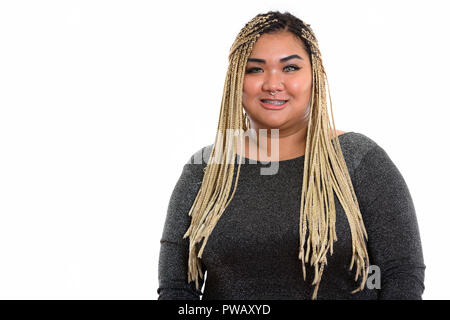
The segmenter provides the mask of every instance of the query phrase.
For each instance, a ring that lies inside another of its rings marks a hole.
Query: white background
[[[413,198],[419,223],[426,267],[424,299],[449,299],[448,256],[449,208],[448,138],[450,49],[448,43],[448,1],[279,1],[80,1],[0,1],[0,299],[157,299],[159,243],[170,196],[184,164],[194,152],[213,142],[218,120],[229,49],[240,28],[257,14],[271,10],[288,11],[310,24],[318,38],[330,84],[336,129],[364,133],[385,149],[404,176]]]

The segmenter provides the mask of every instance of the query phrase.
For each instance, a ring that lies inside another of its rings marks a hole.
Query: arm
[[[172,193],[169,203],[164,227],[162,237],[160,241],[160,249],[158,269],[159,288],[156,290],[159,295],[158,300],[200,300],[201,290],[204,280],[199,277],[199,291],[195,287],[195,282],[188,283],[187,273],[188,269],[189,238],[183,239],[183,236],[187,230],[190,224],[191,218],[188,214],[200,187],[201,179],[197,176],[200,171],[194,164],[186,164],[183,168],[181,175]],[[202,264],[203,272],[207,269]]]
[[[381,275],[381,286],[378,296],[380,300],[422,300],[421,296],[424,290],[424,274],[425,268],[419,231],[415,210],[412,199],[405,181],[397,168],[384,150],[376,144],[364,157],[355,172],[355,190],[368,236],[368,249],[370,264],[379,266]]]

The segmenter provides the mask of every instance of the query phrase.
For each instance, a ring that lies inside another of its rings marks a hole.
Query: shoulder
[[[373,139],[362,133],[351,131],[348,132],[345,132],[339,136],[341,138],[339,139],[341,146],[346,147],[346,151],[354,153],[364,153],[370,150],[379,144]]]
[[[339,138],[339,143],[341,147],[343,155],[349,170],[352,172],[357,168],[369,152],[384,152],[383,148],[373,139],[362,133],[350,131],[340,135]]]
[[[356,185],[367,185],[372,193],[378,189],[388,188],[385,186],[395,186],[400,191],[405,189],[406,184],[399,169],[382,146],[371,138],[361,133],[350,132],[341,136],[340,143],[343,154],[351,176]]]
[[[206,166],[207,163],[213,147],[213,144],[210,144],[203,147],[194,152],[191,156],[188,162],[188,164],[198,165],[202,165]]]
[[[203,180],[204,172],[206,168],[208,160],[213,148],[213,144],[209,144],[199,149],[192,153],[184,165],[183,170],[182,177],[187,180],[193,183],[197,184]]]
[[[207,163],[213,147],[213,144],[211,144],[203,147],[194,152],[190,157],[186,164],[193,165],[201,165],[206,166]]]

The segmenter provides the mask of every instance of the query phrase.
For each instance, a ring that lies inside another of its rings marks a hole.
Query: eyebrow
[[[303,58],[296,54],[294,54],[280,59],[280,62],[284,62],[291,59],[295,58],[303,60]],[[256,62],[265,64],[267,62],[263,59],[253,58],[248,58],[247,62]]]

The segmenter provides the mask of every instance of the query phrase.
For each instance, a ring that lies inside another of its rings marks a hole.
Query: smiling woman
[[[308,54],[302,41],[290,32],[280,32],[273,34],[263,34],[253,47],[251,55],[248,59],[243,89],[242,102],[250,123],[250,127],[256,130],[263,128],[277,128],[281,131],[288,133],[291,139],[282,144],[288,150],[295,150],[299,148],[294,138],[300,140],[305,138],[309,116],[312,81],[312,72]],[[287,101],[280,105],[269,104],[270,100]],[[275,110],[280,112],[271,112]]]
[[[271,11],[265,14],[259,14],[246,24],[231,47],[216,138],[214,143],[196,152],[185,166],[171,196],[161,242],[158,299],[234,299],[421,299],[425,268],[414,206],[404,179],[382,147],[361,133],[340,131],[331,125],[328,113],[328,84],[317,40],[310,26],[291,14]],[[278,171],[270,175],[260,174],[264,151],[277,154]],[[258,151],[256,159],[249,159],[249,149],[253,145]],[[250,131],[257,137],[247,144],[244,139]],[[369,269],[380,271],[369,276]],[[277,150],[271,150],[274,140]],[[256,160],[248,166],[246,160]],[[225,129],[233,134],[224,134]]]
[[[288,31],[280,31],[275,33],[266,33],[261,35],[253,47],[252,52],[247,62],[243,84],[242,104],[246,112],[245,116],[249,122],[249,126],[257,132],[261,129],[278,129],[282,134],[278,137],[279,143],[278,157],[280,161],[305,154],[306,133],[311,107],[312,74],[311,65],[307,48],[299,37]],[[249,140],[244,146],[246,158],[250,158],[249,151],[258,141]],[[337,130],[337,136],[345,132]],[[335,136],[334,132],[330,131],[330,136]],[[269,143],[267,153],[271,152]],[[238,140],[237,149],[241,148]]]

